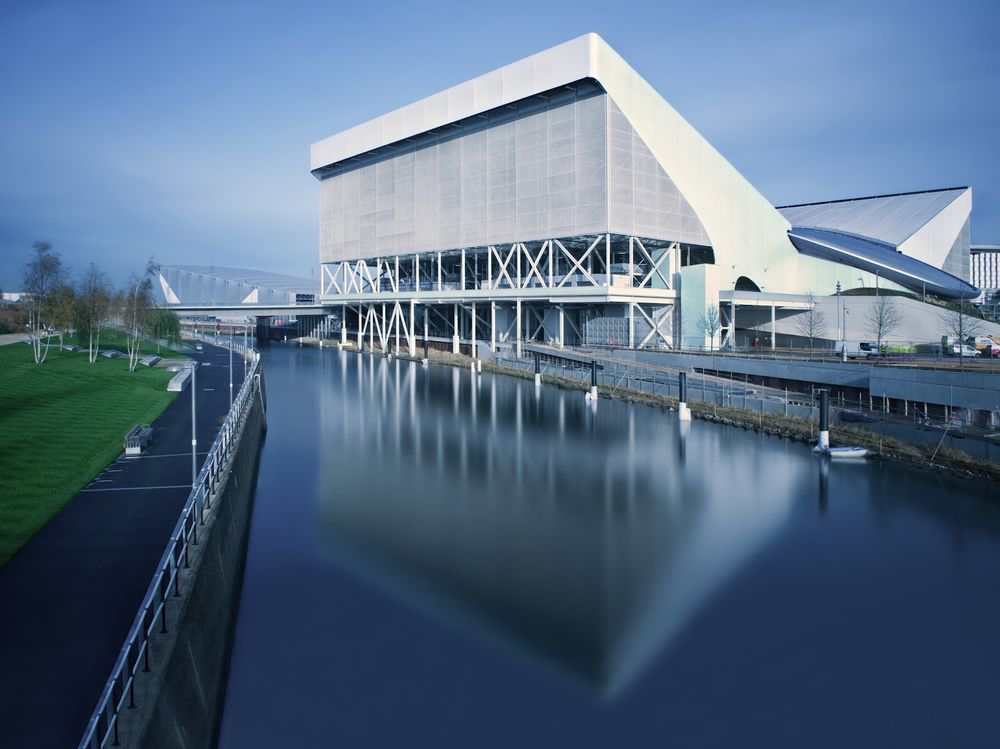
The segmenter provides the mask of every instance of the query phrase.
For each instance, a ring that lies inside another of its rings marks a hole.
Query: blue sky
[[[305,276],[318,272],[318,184],[307,171],[310,142],[584,32],[597,31],[775,204],[970,184],[974,188],[973,242],[1000,242],[1000,56],[998,3],[953,1],[881,3],[615,2],[390,3],[62,2],[0,1],[0,288],[16,289],[33,240],[51,241],[74,271],[97,261],[118,281],[153,255],[161,262],[245,266]]]

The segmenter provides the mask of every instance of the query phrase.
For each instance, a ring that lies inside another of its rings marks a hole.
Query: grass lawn
[[[120,330],[103,330],[99,342],[101,352],[110,349],[115,349],[127,355],[126,335]],[[161,346],[159,356],[170,357],[184,356],[174,352],[188,347],[184,343],[178,342],[170,348]],[[86,349],[89,345],[89,341],[86,336],[71,334],[65,336],[64,344],[76,344]],[[141,354],[157,354],[157,343],[146,340],[141,343]],[[57,351],[59,347],[59,338],[55,336],[51,340],[50,353],[54,347]]]
[[[55,345],[42,365],[34,365],[31,348],[23,344],[0,345],[0,567],[58,511],[113,460],[121,453],[124,434],[135,423],[151,423],[177,395],[165,391],[173,372],[140,366],[134,373],[128,373],[127,359],[111,360],[101,357],[92,366],[84,353],[60,352]]]

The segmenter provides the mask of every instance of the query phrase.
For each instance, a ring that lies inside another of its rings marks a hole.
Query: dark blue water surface
[[[874,461],[828,465],[802,444],[696,421],[685,430],[664,410],[604,400],[592,409],[579,392],[535,388],[529,381],[326,350],[275,346],[264,352],[269,412],[221,736],[221,747],[691,747],[1000,746],[1000,509],[996,487]]]

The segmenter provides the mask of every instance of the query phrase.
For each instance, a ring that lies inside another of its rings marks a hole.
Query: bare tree
[[[882,352],[882,341],[903,323],[904,317],[893,296],[882,296],[874,298],[872,305],[868,308],[866,319],[870,330],[877,340],[878,351]]]
[[[811,358],[813,351],[813,342],[815,338],[821,338],[827,330],[828,323],[824,313],[818,306],[818,300],[811,290],[805,295],[808,306],[806,310],[795,317],[793,323],[797,331],[809,340],[809,353]]]
[[[947,337],[956,339],[959,346],[959,356],[960,368],[964,366],[964,344],[970,337],[974,337],[982,333],[984,329],[983,319],[967,314],[964,309],[964,298],[960,300],[958,311],[945,311],[940,317],[943,328]]]
[[[705,313],[699,320],[699,326],[701,330],[710,340],[710,351],[714,351],[714,340],[721,328],[721,322],[718,307],[713,304],[706,309]]]
[[[101,332],[108,323],[112,309],[113,292],[105,276],[95,264],[91,263],[78,285],[76,312],[76,327],[80,335],[88,337],[88,361],[94,363],[99,352]]]
[[[49,339],[45,329],[52,324],[53,300],[55,290],[63,284],[64,272],[61,259],[58,253],[54,252],[48,242],[39,241],[32,244],[35,256],[24,269],[23,282],[24,292],[28,295],[29,323],[35,364],[43,363],[48,353]],[[46,334],[44,350],[42,344],[42,334]]]

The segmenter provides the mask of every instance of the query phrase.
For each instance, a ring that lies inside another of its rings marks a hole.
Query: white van
[[[879,350],[877,342],[873,341],[848,340],[846,341],[836,341],[835,350],[839,357],[846,348],[846,357],[851,359],[864,358],[872,358],[878,356]]]

